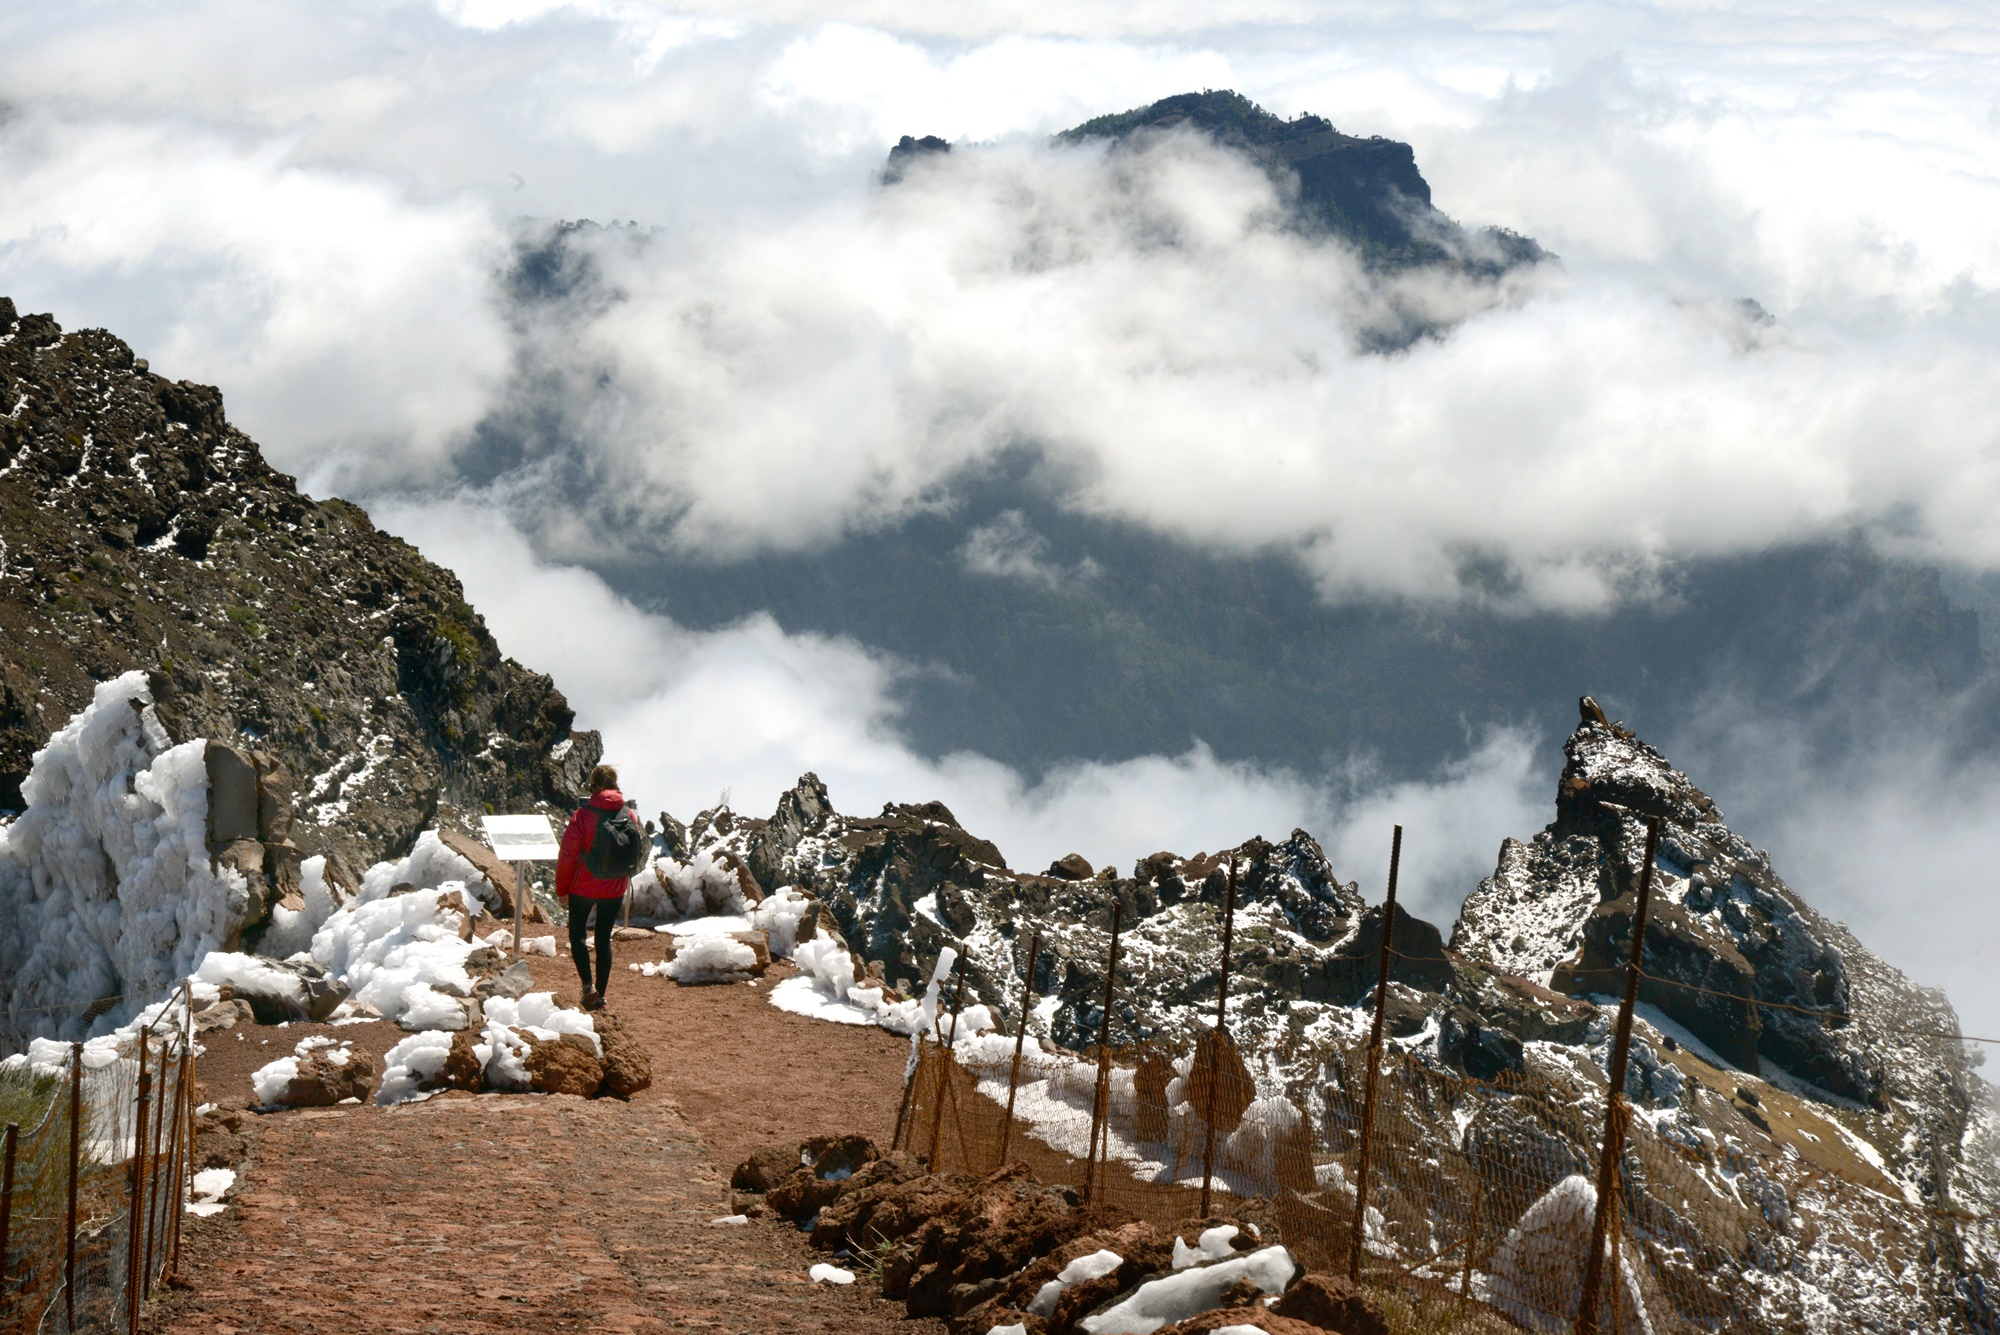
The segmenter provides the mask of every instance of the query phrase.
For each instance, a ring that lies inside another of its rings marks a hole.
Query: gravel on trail
[[[812,1284],[807,1269],[822,1259],[791,1224],[767,1218],[733,1226],[712,1222],[732,1213],[729,1173],[754,1145],[855,1130],[885,1144],[893,1130],[908,1042],[878,1030],[805,1019],[768,1005],[769,988],[791,969],[781,961],[759,983],[687,988],[625,971],[645,950],[620,942],[610,1006],[653,1059],[655,1084],[630,1100],[457,1094],[390,1109],[367,1105],[289,1111],[241,1118],[248,1149],[232,1207],[209,1221],[188,1217],[181,1287],[163,1290],[147,1310],[148,1331],[224,1335],[254,1332],[798,1331],[938,1335],[943,1323],[911,1319],[867,1285]],[[203,1099],[237,1107],[249,1100],[248,1072],[314,1032],[333,1032],[378,1055],[403,1035],[392,1024],[246,1028],[244,1040],[219,1031],[198,1071]],[[574,1005],[578,989],[569,959],[531,959],[538,983]]]

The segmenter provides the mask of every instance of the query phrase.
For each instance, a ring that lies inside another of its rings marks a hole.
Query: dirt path
[[[654,1057],[655,1085],[630,1101],[452,1095],[415,1105],[295,1111],[248,1119],[251,1148],[237,1204],[210,1222],[192,1220],[183,1267],[194,1288],[164,1296],[147,1324],[158,1332],[518,1332],[580,1330],[849,1331],[936,1335],[941,1323],[911,1320],[860,1284],[845,1289],[810,1283],[805,1272],[818,1259],[791,1226],[769,1220],[731,1226],[710,1222],[730,1212],[728,1172],[752,1145],[852,1129],[886,1142],[893,1128],[906,1043],[878,1030],[801,1019],[767,1004],[780,965],[760,986],[685,988],[621,971],[611,990],[613,1008]],[[243,1101],[248,1071],[320,1027],[289,1026],[216,1043],[201,1071],[205,1099]],[[576,984],[568,959],[536,960],[537,980],[574,1000]],[[402,1035],[379,1023],[336,1031],[379,1053]]]

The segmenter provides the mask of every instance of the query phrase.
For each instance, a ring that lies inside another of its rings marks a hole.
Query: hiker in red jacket
[[[571,949],[582,984],[584,1010],[601,1010],[612,967],[611,937],[632,873],[638,870],[650,845],[627,810],[614,767],[599,764],[590,774],[591,799],[574,813],[561,840],[556,878],[556,895],[567,902]],[[594,914],[596,959],[594,986],[587,935]]]

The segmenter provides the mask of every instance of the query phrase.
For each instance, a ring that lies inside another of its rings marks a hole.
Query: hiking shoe
[[[595,1011],[602,1010],[605,1005],[605,999],[602,993],[594,989],[585,993],[583,1004],[583,1008],[588,1011]]]

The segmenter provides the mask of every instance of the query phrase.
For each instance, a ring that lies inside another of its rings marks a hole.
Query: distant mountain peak
[[[1097,117],[1056,135],[1055,142],[1124,141],[1150,133],[1194,129],[1255,159],[1271,173],[1296,178],[1299,221],[1344,238],[1373,263],[1387,267],[1440,264],[1487,276],[1554,258],[1532,239],[1502,228],[1466,229],[1437,209],[1411,145],[1379,136],[1361,137],[1341,132],[1326,118],[1308,113],[1287,121],[1233,90],[1207,90],[1171,96],[1134,110]]]

